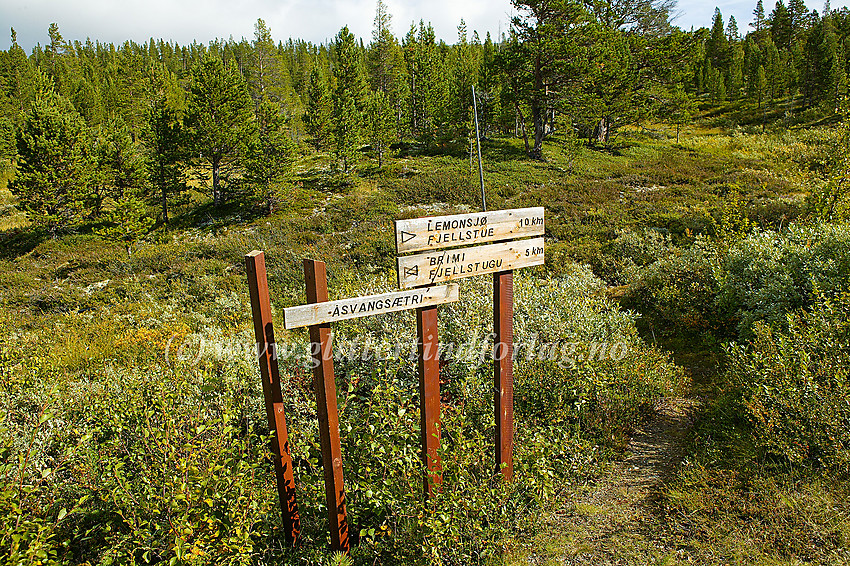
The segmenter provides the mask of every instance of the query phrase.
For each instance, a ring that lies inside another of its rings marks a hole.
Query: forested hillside
[[[850,564],[850,92],[850,9],[809,11],[801,0],[755,7],[751,24],[716,14],[702,29],[682,30],[671,23],[673,0],[513,0],[518,15],[501,38],[458,25],[457,41],[441,42],[428,22],[413,23],[403,37],[394,37],[387,5],[378,0],[371,39],[342,28],[328,45],[276,37],[260,18],[253,39],[110,44],[65,40],[56,23],[30,54],[16,43],[0,54],[0,556],[14,565],[207,564],[355,564],[500,565],[527,564]],[[394,220],[478,211],[481,206],[473,109],[477,104],[485,194],[490,210],[545,206],[545,264],[517,271],[515,283],[514,479],[505,483],[490,457],[494,441],[491,282],[481,277],[460,280],[460,301],[440,308],[440,342],[459,347],[440,357],[442,489],[423,501],[419,429],[415,321],[410,311],[333,323],[340,433],[352,549],[349,556],[330,552],[317,409],[304,330],[282,330],[281,309],[306,303],[302,258],[326,261],[331,300],[387,292],[396,287]],[[256,353],[244,259],[252,248],[265,251],[302,533],[300,547],[285,545]]]
[[[84,220],[117,213],[122,220],[142,214],[136,200],[157,204],[159,221],[168,222],[170,203],[179,202],[186,184],[206,187],[216,205],[250,193],[271,212],[281,199],[298,145],[331,152],[343,173],[359,165],[364,151],[382,166],[392,146],[431,153],[467,152],[472,132],[472,85],[478,86],[482,135],[518,134],[530,156],[543,159],[542,140],[553,131],[606,144],[617,129],[630,124],[687,123],[700,106],[729,102],[736,110],[754,104],[762,111],[731,115],[734,123],[784,127],[830,113],[847,92],[850,16],[847,10],[809,13],[802,2],[780,3],[768,15],[759,1],[751,31],[743,35],[733,17],[726,25],[718,9],[711,27],[683,33],[668,23],[670,2],[565,4],[517,1],[518,17],[504,38],[481,37],[461,23],[453,46],[436,40],[431,26],[421,21],[399,39],[390,32],[391,16],[379,1],[371,41],[365,45],[344,27],[329,45],[315,45],[294,39],[276,41],[262,19],[256,22],[254,40],[217,40],[183,46],[159,40],[118,45],[64,40],[57,24],[48,27],[49,42],[27,54],[17,44],[13,28],[11,49],[0,54],[0,155],[7,164],[17,158],[20,173],[11,187],[32,220],[54,234]],[[58,183],[62,188],[49,198],[43,192]]]

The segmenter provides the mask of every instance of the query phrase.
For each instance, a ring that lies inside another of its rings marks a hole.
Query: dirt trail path
[[[683,456],[683,441],[693,422],[693,416],[699,403],[696,399],[680,398],[664,398],[656,405],[657,416],[635,435],[623,460],[589,493],[579,498],[558,514],[559,529],[565,538],[556,544],[556,548],[540,549],[528,557],[528,565],[547,565],[551,564],[604,566],[624,564],[653,564],[676,558],[670,554],[675,552],[654,536],[658,534],[659,508],[653,504],[653,498],[660,485],[670,477]]]

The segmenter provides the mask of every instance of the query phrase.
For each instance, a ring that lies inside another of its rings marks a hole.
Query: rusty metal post
[[[426,496],[432,495],[435,490],[439,491],[442,480],[442,468],[439,454],[440,438],[440,394],[437,321],[438,306],[416,309],[419,382],[421,445],[423,464],[427,470],[424,480],[424,489]]]
[[[495,439],[496,447],[496,469],[501,472],[505,480],[510,481],[513,475],[513,437],[514,433],[513,402],[513,271],[507,271],[493,274],[494,292],[494,329],[495,333],[494,344],[494,402],[496,429]]]
[[[275,438],[272,444],[276,479],[286,541],[291,545],[298,545],[301,528],[299,513],[296,498],[295,487],[286,420],[284,410],[271,312],[266,269],[263,252],[253,251],[245,257],[258,357],[268,425]]]
[[[346,500],[343,482],[343,473],[338,418],[338,413],[330,325],[326,323],[309,327],[314,371],[314,387],[318,408],[319,427],[331,543],[333,549],[348,552],[350,547],[350,535],[347,521]],[[319,261],[305,259],[304,265],[307,299],[309,303],[328,302],[326,263]]]

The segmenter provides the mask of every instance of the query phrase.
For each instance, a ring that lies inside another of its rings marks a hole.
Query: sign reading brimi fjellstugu
[[[397,258],[399,286],[403,289],[480,275],[544,264],[544,239],[540,237],[526,240],[514,241],[464,248],[459,248]]]

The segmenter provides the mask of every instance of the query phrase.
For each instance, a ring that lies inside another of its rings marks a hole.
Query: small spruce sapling
[[[132,254],[134,246],[148,233],[156,221],[147,214],[147,209],[143,200],[134,195],[127,195],[115,204],[114,208],[106,213],[105,218],[109,224],[104,228],[96,230],[97,234],[105,239],[123,243],[129,258]]]

